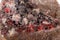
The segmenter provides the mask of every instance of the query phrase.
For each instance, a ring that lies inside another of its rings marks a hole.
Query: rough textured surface
[[[15,38],[10,38],[10,39],[11,40],[60,40],[60,28],[55,28],[57,29],[52,29],[49,31],[44,31],[33,33],[29,34],[27,33],[21,33],[19,37]],[[9,40],[9,37],[8,39],[6,40]],[[3,40],[4,40],[4,39],[3,38]]]
[[[58,4],[56,0],[37,0],[39,1],[35,0],[32,0],[31,2],[38,5],[38,6],[41,10],[42,11],[46,13],[46,12],[50,10],[49,15],[53,16],[51,17],[55,17],[57,16],[54,14],[58,14],[56,12],[59,8],[58,9]]]
[[[31,34],[28,34],[28,33],[21,33],[19,37],[15,37],[13,38],[11,37],[11,38],[7,38],[7,39],[3,38],[0,36],[0,40],[9,40],[10,39],[10,40],[60,40],[60,28],[57,28],[50,31],[41,31],[41,32],[31,33]],[[51,11],[49,15],[53,16],[53,17],[56,17],[60,19],[60,9],[58,8],[58,5],[56,4],[56,1],[54,2],[52,0],[49,1],[49,0],[45,1],[45,0],[42,0],[43,3],[42,3],[43,5],[38,4],[39,6],[38,7],[40,7],[42,9],[41,11],[43,11],[46,12],[47,10],[51,10]],[[44,3],[43,1],[45,1]],[[55,14],[57,14],[57,16]],[[47,2],[48,1],[48,2]],[[35,2],[36,3],[36,2]],[[57,12],[56,12],[57,11]],[[52,14],[51,13],[52,13]],[[60,21],[60,20],[59,20]]]

